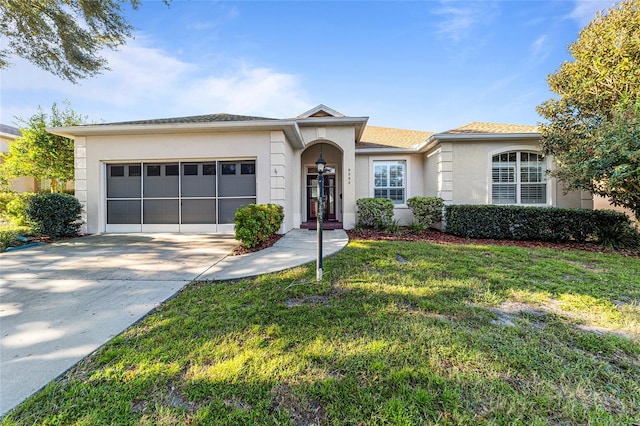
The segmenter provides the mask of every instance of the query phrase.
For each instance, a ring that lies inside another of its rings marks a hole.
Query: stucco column
[[[87,200],[87,158],[86,137],[76,137],[74,140],[74,190],[75,196],[79,201],[82,207],[81,217],[82,223],[80,230],[81,233],[87,233]]]
[[[344,146],[342,170],[342,213],[343,227],[346,229],[353,229],[356,224],[356,208],[355,167],[355,144],[352,144]]]
[[[438,178],[437,187],[437,196],[443,199],[446,204],[452,204],[453,200],[453,172],[452,143],[440,143],[440,151],[437,158],[437,174]]]
[[[272,131],[270,137],[270,203],[281,205],[286,210],[286,178],[287,174],[286,163],[286,142],[284,133],[281,131]],[[285,216],[292,213],[285,211]],[[283,227],[278,232],[284,233]]]

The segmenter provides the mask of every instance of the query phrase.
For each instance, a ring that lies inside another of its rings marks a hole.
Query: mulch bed
[[[274,244],[281,238],[284,236],[280,234],[273,234],[265,241],[257,246],[252,248],[248,248],[241,246],[236,247],[232,252],[231,255],[241,255],[259,251],[272,246]]]
[[[361,230],[346,230],[349,240],[373,240],[396,241],[409,241],[426,242],[444,244],[466,244],[483,245],[516,246],[534,248],[546,248],[562,250],[579,250],[592,252],[611,253],[616,253],[631,257],[640,257],[640,253],[636,253],[628,251],[612,250],[592,242],[586,242],[582,243],[576,242],[555,243],[538,241],[527,241],[484,239],[476,239],[460,237],[448,234],[435,230],[429,230],[417,233],[404,232],[399,234],[393,234],[382,231],[367,229]]]

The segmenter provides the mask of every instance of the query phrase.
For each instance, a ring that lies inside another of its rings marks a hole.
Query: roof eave
[[[304,144],[297,122],[292,120],[258,120],[254,121],[224,122],[190,123],[135,124],[109,125],[90,125],[46,128],[47,132],[73,139],[80,136],[104,136],[128,134],[133,135],[161,133],[197,133],[230,131],[234,132],[249,131],[265,131],[282,130],[295,148],[303,148]]]
[[[501,134],[493,133],[480,133],[458,134],[452,134],[442,133],[440,134],[434,134],[423,143],[419,148],[419,152],[424,152],[429,150],[437,144],[441,142],[453,142],[457,141],[474,142],[499,141],[519,140],[528,139],[541,139],[541,133],[505,133]]]
[[[387,154],[391,153],[396,154],[414,154],[418,152],[418,150],[414,148],[394,148],[391,147],[387,148],[356,148],[355,151],[356,154]]]

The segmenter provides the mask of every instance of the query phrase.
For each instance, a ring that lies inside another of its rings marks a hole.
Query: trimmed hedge
[[[236,210],[234,218],[236,239],[241,241],[243,246],[247,248],[252,248],[257,246],[268,239],[272,235],[277,232],[282,224],[284,218],[283,207],[275,204],[251,204],[241,207]]]
[[[31,227],[33,233],[37,235],[47,235],[52,238],[56,238],[62,236],[77,236],[81,223],[81,214],[82,208],[77,198],[71,195],[62,193],[39,193],[28,198],[26,203],[25,216]]]
[[[562,242],[572,240],[582,242],[588,239],[596,239],[598,233],[603,227],[618,223],[622,227],[630,227],[630,220],[625,214],[609,210],[598,210],[490,205],[447,205],[445,214],[446,226],[445,232],[453,235],[471,238],[525,240],[533,240],[553,242]]]
[[[357,227],[364,228],[371,228],[381,230],[389,228],[393,223],[393,203],[390,199],[384,198],[363,198],[357,200],[358,220]]]
[[[443,198],[435,197],[413,196],[407,200],[407,204],[419,224],[426,228],[428,228],[435,223],[442,221],[442,217],[444,204]]]

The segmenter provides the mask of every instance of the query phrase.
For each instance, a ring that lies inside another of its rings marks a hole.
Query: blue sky
[[[29,118],[41,106],[47,111],[53,103],[69,100],[73,109],[96,123],[224,112],[280,118],[293,117],[321,103],[350,116],[369,116],[371,125],[441,132],[474,121],[535,125],[540,120],[534,107],[552,96],[545,79],[570,57],[566,48],[598,11],[614,5],[612,1],[585,0],[521,1],[344,1],[239,2],[174,0],[168,8],[161,1],[144,1],[138,10],[126,12],[136,29],[134,38],[116,52],[104,51],[112,70],[74,85],[42,71],[23,60],[14,59],[12,68],[1,71],[1,123],[15,125],[14,117]]]

